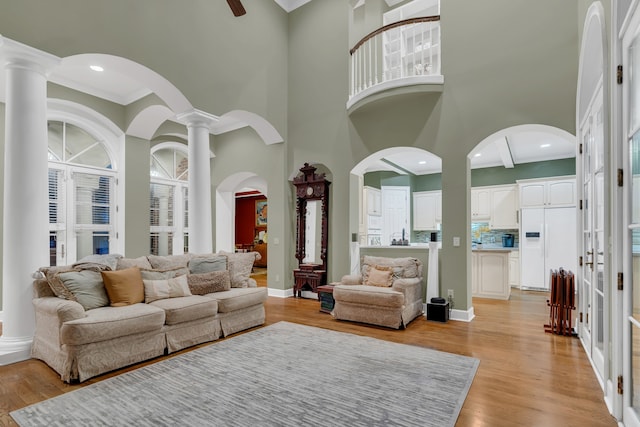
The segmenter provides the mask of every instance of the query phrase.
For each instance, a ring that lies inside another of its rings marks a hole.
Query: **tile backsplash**
[[[488,223],[472,223],[471,230],[471,234],[472,242],[486,244],[495,244],[502,245],[502,236],[505,234],[514,234],[514,246],[519,246],[519,229],[491,230]]]

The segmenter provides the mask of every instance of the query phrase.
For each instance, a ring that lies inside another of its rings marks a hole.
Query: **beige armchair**
[[[332,315],[339,320],[346,320],[366,323],[398,329],[405,326],[423,312],[422,289],[422,264],[420,260],[413,258],[395,258],[364,256],[361,265],[361,275],[345,275],[339,284],[334,287],[333,296],[335,303]]]

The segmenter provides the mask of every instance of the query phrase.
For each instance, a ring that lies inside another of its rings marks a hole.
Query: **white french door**
[[[109,171],[99,171],[88,168],[70,167],[62,165],[58,167],[51,165],[49,169],[49,233],[50,265],[63,265],[70,264],[88,255],[110,253],[115,236],[114,217],[114,198],[115,174]]]
[[[608,340],[609,320],[605,313],[608,306],[607,298],[608,292],[605,277],[605,219],[604,181],[605,171],[603,111],[603,93],[602,82],[600,82],[581,127],[582,154],[580,158],[581,164],[582,233],[581,246],[582,266],[580,266],[580,279],[578,291],[580,315],[583,321],[578,322],[579,334],[585,349],[590,356],[601,384],[604,384],[606,351]]]
[[[630,189],[624,194],[624,216],[628,231],[624,237],[625,281],[632,286],[625,286],[623,292],[623,382],[624,386],[623,405],[623,421],[626,426],[640,426],[640,83],[640,12],[636,11],[623,38],[623,67],[630,75],[623,80],[623,128],[625,133],[626,155],[625,175],[630,176]]]

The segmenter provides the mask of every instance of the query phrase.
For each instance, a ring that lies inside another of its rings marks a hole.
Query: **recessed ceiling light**
[[[551,146],[551,144],[547,143],[546,144],[542,144],[541,143],[540,148],[547,148]]]
[[[479,157],[483,154],[481,153],[477,153],[473,156],[475,157]]]
[[[423,165],[427,163],[427,162],[423,160],[424,161],[421,161],[417,162],[421,165]]]
[[[104,71],[104,68],[100,66],[96,65],[92,65],[91,64],[90,69],[94,71],[100,72]]]

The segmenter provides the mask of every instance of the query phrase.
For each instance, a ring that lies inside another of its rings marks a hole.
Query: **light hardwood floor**
[[[289,298],[285,299],[270,297],[266,303],[267,325],[282,320],[429,348],[479,358],[480,364],[456,425],[477,427],[490,426],[614,426],[618,425],[606,409],[598,382],[578,339],[545,333],[543,326],[548,320],[547,293],[513,291],[510,301],[473,299],[476,317],[471,323],[452,321],[445,323],[427,321],[422,317],[415,320],[404,330],[393,330],[348,322],[337,321],[327,314],[319,312],[319,304],[317,300]],[[56,373],[40,361],[29,360],[0,368],[0,426],[15,426],[8,412],[85,386],[115,375],[167,357],[157,359],[94,378],[81,384],[65,385]]]

